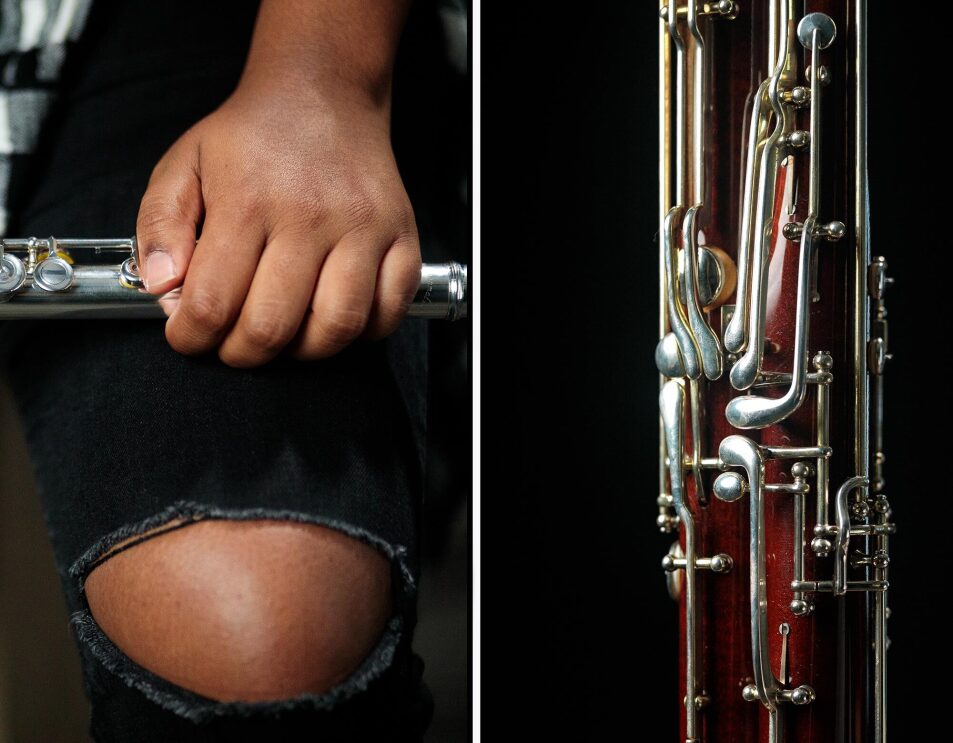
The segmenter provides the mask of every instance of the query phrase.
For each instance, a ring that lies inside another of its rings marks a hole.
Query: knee
[[[392,612],[390,563],[378,550],[332,529],[312,525],[275,521],[213,521],[203,521],[153,537],[113,556],[92,571],[84,584],[92,615],[111,641],[137,664],[180,686],[218,701],[267,701],[326,691],[349,675],[376,644]]]

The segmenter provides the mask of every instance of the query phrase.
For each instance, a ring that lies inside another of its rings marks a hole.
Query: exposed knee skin
[[[390,565],[386,557],[369,545],[326,527],[289,522],[208,520],[156,536],[110,558],[92,571],[84,584],[92,615],[109,638],[131,659],[156,674],[180,686],[219,701],[267,701],[326,691],[351,673],[376,644],[392,612]]]

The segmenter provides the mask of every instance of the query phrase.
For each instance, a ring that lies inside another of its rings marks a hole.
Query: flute
[[[138,250],[135,238],[109,239],[50,239],[0,239],[0,319],[29,319],[166,318],[159,300],[177,295],[182,290],[178,288],[163,295],[146,293],[138,268]],[[468,308],[468,267],[452,261],[444,263],[423,263],[417,291],[406,316],[413,318],[455,321],[466,317]],[[92,255],[116,255],[115,263],[84,264],[80,258]]]

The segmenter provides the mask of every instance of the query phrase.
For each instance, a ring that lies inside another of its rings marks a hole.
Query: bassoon
[[[659,323],[655,360],[660,373],[659,530],[678,536],[662,560],[670,595],[677,601],[680,624],[680,738],[689,743],[815,741],[883,743],[886,739],[888,541],[895,528],[884,489],[882,439],[883,370],[889,356],[884,292],[889,283],[885,258],[871,256],[866,142],[867,0],[668,0],[659,10]]]

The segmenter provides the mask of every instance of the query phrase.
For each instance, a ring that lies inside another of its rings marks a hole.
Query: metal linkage
[[[706,569],[710,570],[714,573],[724,574],[730,572],[733,566],[733,562],[730,556],[724,553],[720,553],[712,557],[706,558],[695,557],[695,569]],[[662,558],[662,569],[668,572],[685,569],[687,565],[687,560],[683,557],[678,557],[670,553]]]
[[[782,231],[788,239],[800,239],[800,248],[796,303],[796,321],[794,337],[793,367],[787,392],[776,398],[748,394],[731,400],[726,409],[726,417],[733,426],[742,429],[756,429],[775,424],[791,415],[802,403],[806,395],[812,269],[815,238],[840,239],[847,232],[844,224],[836,221],[823,226],[817,223],[820,193],[821,168],[820,145],[821,138],[820,51],[832,43],[836,34],[834,23],[827,15],[814,12],[802,19],[798,26],[798,35],[802,44],[811,51],[810,86],[811,132],[788,131],[779,138],[780,147],[799,148],[810,145],[808,214],[803,224],[794,228],[790,222]],[[732,381],[746,383],[743,387],[735,384],[739,389],[752,386],[760,376],[757,372],[752,379],[750,373],[756,366],[760,372],[760,360],[749,357],[738,361],[743,365],[737,375],[732,368]],[[757,328],[763,337],[763,326]]]
[[[739,248],[739,289],[735,315],[729,323],[724,335],[726,347],[730,351],[742,354],[732,367],[730,377],[731,385],[738,390],[748,389],[758,378],[763,357],[766,316],[766,285],[767,249],[771,235],[777,178],[781,159],[785,149],[782,145],[782,137],[793,129],[791,107],[781,103],[782,79],[788,75],[789,44],[778,38],[778,29],[787,29],[790,9],[787,2],[781,2],[779,23],[771,25],[774,68],[770,78],[763,83],[756,98],[758,116],[753,116],[749,139],[747,174]],[[760,145],[749,146],[773,116],[774,127]],[[746,230],[745,209],[753,216]]]
[[[873,259],[868,270],[868,292],[873,302],[873,319],[867,359],[871,389],[871,434],[873,441],[871,492],[873,496],[874,524],[870,525],[873,531],[872,554],[854,558],[858,567],[866,567],[876,580],[887,583],[889,559],[889,536],[896,528],[889,522],[891,514],[890,505],[885,494],[883,423],[884,373],[886,363],[891,357],[889,352],[887,311],[884,300],[885,290],[893,281],[886,275],[887,267],[885,259],[878,256]],[[886,628],[889,610],[886,591],[875,596],[873,623],[873,657],[875,696],[874,702],[875,736],[879,742],[886,737],[886,652],[889,646]]]
[[[793,570],[795,582],[804,579],[804,538],[805,498],[809,488],[806,480],[812,473],[811,468],[803,462],[796,462],[791,469],[793,480],[792,490],[795,494],[794,501]],[[813,611],[813,604],[807,601],[801,592],[795,592],[790,605],[791,612],[798,616],[805,616]],[[826,466],[828,461],[827,457],[821,457],[816,460],[818,470],[822,465]]]
[[[672,499],[684,534],[684,575],[683,586],[686,617],[685,625],[686,659],[686,740],[695,740],[697,736],[696,706],[693,702],[699,691],[700,665],[701,660],[697,652],[696,576],[695,531],[694,519],[687,502],[683,486],[682,460],[684,443],[683,430],[685,392],[681,381],[671,380],[662,387],[659,398],[660,410],[665,429],[667,449],[669,453],[669,475]]]
[[[732,19],[736,17],[740,9],[739,4],[730,0],[719,0],[715,2],[698,3],[696,12],[700,15]],[[684,6],[682,7],[676,7],[675,12],[678,17],[688,16],[690,6]],[[668,6],[662,6],[659,10],[659,16],[664,20],[669,16],[670,11]]]
[[[726,438],[721,444],[719,454],[726,466],[743,468],[745,477],[734,471],[725,472],[716,479],[713,487],[716,497],[725,502],[734,502],[749,493],[749,512],[750,546],[749,563],[750,585],[750,612],[754,684],[745,687],[742,694],[747,701],[759,701],[768,709],[770,717],[770,729],[776,732],[772,739],[776,741],[781,727],[780,708],[781,703],[806,704],[814,700],[814,693],[810,686],[803,685],[793,689],[785,688],[784,680],[775,677],[769,658],[769,642],[767,624],[767,583],[764,497],[767,492],[792,492],[802,498],[809,470],[803,466],[792,468],[795,475],[795,487],[769,491],[764,479],[764,463],[766,459],[827,459],[832,452],[826,447],[772,447],[760,446],[744,436],[733,435]]]
[[[731,262],[723,253],[719,259],[715,251],[698,245],[698,218],[704,202],[706,153],[705,146],[707,106],[707,56],[701,20],[709,16],[734,18],[739,6],[729,0],[702,4],[690,0],[683,8],[674,1],[658,10],[667,32],[660,36],[660,107],[668,118],[671,93],[668,85],[670,49],[675,50],[675,81],[674,100],[675,133],[674,204],[672,200],[668,127],[663,125],[660,141],[662,168],[660,175],[662,297],[660,339],[655,353],[656,364],[663,378],[689,378],[693,473],[697,491],[705,498],[699,463],[704,447],[702,417],[704,392],[699,381],[702,376],[713,381],[722,375],[724,361],[719,339],[710,326],[703,310],[712,294],[709,284],[712,269],[719,274],[718,288],[713,294],[723,296],[730,272],[722,270],[721,262]],[[673,531],[678,521],[668,502],[664,470],[660,470],[660,492],[657,525],[662,532]],[[693,60],[691,87],[688,74],[688,56]],[[676,244],[681,225],[681,250]],[[660,460],[666,455],[660,443]],[[692,91],[692,103],[689,107],[689,86]],[[688,133],[692,135],[689,149]]]
[[[659,398],[660,411],[664,426],[671,493],[671,501],[683,530],[684,549],[676,542],[662,561],[662,567],[667,572],[669,592],[675,599],[684,596],[686,617],[686,741],[697,739],[697,712],[704,706],[697,701],[706,697],[700,683],[703,677],[701,656],[697,652],[696,570],[709,570],[717,575],[729,572],[733,565],[732,557],[723,553],[708,557],[696,556],[694,517],[688,504],[684,487],[684,441],[685,389],[682,380],[670,380],[663,385]]]

